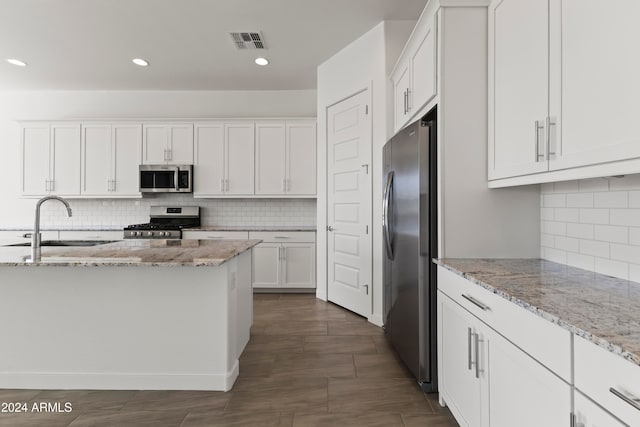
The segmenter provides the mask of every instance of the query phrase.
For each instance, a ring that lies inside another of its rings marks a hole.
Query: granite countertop
[[[437,259],[435,263],[516,304],[634,363],[640,365],[640,283],[633,282],[539,259]]]
[[[284,231],[316,231],[317,227],[315,226],[296,225],[290,226],[285,226],[254,225],[250,226],[202,226],[195,228],[188,228],[183,231],[263,231],[267,232]]]
[[[138,240],[126,240],[112,243],[86,247],[41,247],[42,255],[41,262],[31,263],[26,261],[30,256],[30,247],[0,247],[0,267],[49,266],[72,266],[76,267],[91,266],[156,266],[160,267],[201,266],[208,267],[220,265],[258,244],[261,240],[154,240],[142,239]]]

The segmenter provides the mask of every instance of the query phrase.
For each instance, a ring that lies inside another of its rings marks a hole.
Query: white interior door
[[[328,180],[327,187],[328,210],[327,214],[328,286],[328,300],[364,316],[369,316],[371,312],[371,272],[372,262],[371,233],[371,178],[369,174],[369,167],[371,155],[371,117],[368,113],[369,91],[366,90],[328,108],[327,113],[328,160],[327,171]]]

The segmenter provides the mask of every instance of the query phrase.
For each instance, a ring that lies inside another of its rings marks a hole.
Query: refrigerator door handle
[[[384,238],[387,256],[390,260],[394,259],[393,249],[391,244],[390,225],[389,211],[392,188],[394,176],[394,172],[390,171],[387,175],[387,181],[385,187],[383,198],[383,238]]]

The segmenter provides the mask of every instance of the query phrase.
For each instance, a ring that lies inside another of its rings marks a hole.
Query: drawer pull
[[[612,387],[609,390],[610,392],[638,410],[640,410],[640,399],[635,397],[629,397]]]
[[[472,344],[472,335],[474,335],[471,328],[469,326],[468,328],[468,370],[472,370],[472,348],[471,350]]]
[[[463,294],[461,296],[475,305],[484,311],[490,311],[490,307],[479,301],[473,297]]]
[[[279,239],[287,239],[290,237],[286,236],[274,236],[274,238]]]
[[[208,239],[221,239],[224,237],[220,236],[207,236]]]

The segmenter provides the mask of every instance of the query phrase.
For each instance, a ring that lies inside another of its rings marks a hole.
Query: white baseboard
[[[13,389],[80,389],[103,390],[192,390],[215,391],[230,391],[239,375],[239,363],[237,359],[230,371],[224,374],[133,374],[111,373],[55,373],[47,372],[43,373],[35,372],[0,372],[0,388]]]
[[[379,314],[375,314],[371,316],[368,319],[369,322],[377,326],[382,327],[383,325],[383,319],[381,315]]]

